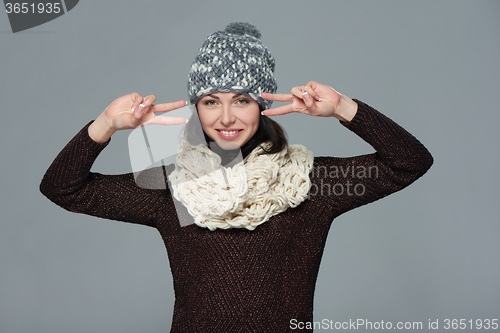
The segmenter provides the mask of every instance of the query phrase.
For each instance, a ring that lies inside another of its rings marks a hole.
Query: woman
[[[151,226],[158,229],[166,245],[174,282],[175,298],[172,332],[281,332],[293,330],[291,323],[312,321],[314,288],[321,258],[329,228],[333,219],[346,211],[379,199],[407,186],[425,173],[432,164],[432,157],[421,143],[397,124],[362,102],[348,98],[328,86],[314,82],[292,88],[291,94],[275,94],[274,61],[269,51],[261,42],[258,30],[249,24],[235,23],[207,37],[191,68],[188,85],[190,103],[197,106],[197,111],[187,125],[175,167],[170,167],[163,179],[171,184],[171,190],[152,190],[137,186],[133,175],[102,175],[90,172],[91,166],[114,132],[147,124],[179,124],[187,121],[182,118],[157,117],[154,113],[173,110],[185,106],[185,101],[156,105],[154,95],[143,97],[136,93],[118,98],[94,121],[85,126],[67,145],[49,168],[41,184],[41,191],[51,200],[70,211]],[[333,117],[374,147],[377,153],[349,158],[315,157],[303,146],[289,146],[279,125],[268,117],[298,112],[317,117]],[[229,160],[226,155],[240,150],[245,161],[226,167]],[[273,101],[292,102],[274,109],[268,109]],[[189,215],[195,222],[183,227],[179,222]],[[216,151],[221,155],[215,166],[212,158]],[[193,127],[201,124],[203,131],[197,134]]]

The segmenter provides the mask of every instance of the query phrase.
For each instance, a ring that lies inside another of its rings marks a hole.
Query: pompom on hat
[[[261,34],[257,28],[249,23],[233,22],[228,25],[225,30],[216,32],[208,36],[199,51],[191,67],[188,78],[188,97],[191,104],[195,104],[201,98],[213,92],[235,92],[244,94],[249,96],[258,102],[262,109],[269,109],[273,101],[263,100],[259,94],[263,92],[275,93],[277,89],[277,83],[274,75],[275,61],[269,50],[260,40]]]

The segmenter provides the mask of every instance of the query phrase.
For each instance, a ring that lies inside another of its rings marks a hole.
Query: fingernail
[[[141,104],[140,103],[138,110],[139,113],[142,113],[144,109],[145,105]]]
[[[186,100],[185,102],[186,104],[185,103],[186,107],[189,103],[190,102]]]
[[[321,99],[318,94],[317,96],[316,94],[315,98],[317,101],[321,101]]]
[[[261,115],[265,116],[262,110]]]
[[[306,101],[308,101],[312,98],[311,97],[306,91],[304,94],[303,92],[303,96]]]
[[[187,118],[185,123],[188,123],[189,119],[188,120]]]

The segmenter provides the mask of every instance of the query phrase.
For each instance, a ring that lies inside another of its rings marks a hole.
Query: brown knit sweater
[[[174,282],[175,302],[171,332],[291,332],[290,321],[295,318],[298,322],[312,321],[314,288],[326,238],[333,219],[345,212],[383,197],[406,187],[426,172],[433,162],[432,156],[419,141],[390,119],[360,101],[356,101],[359,109],[352,121],[343,124],[375,148],[376,153],[350,158],[316,157],[311,175],[312,185],[309,198],[297,207],[275,216],[255,230],[235,229],[211,231],[193,224],[181,228],[170,190],[149,190],[137,187],[133,174],[105,175],[90,172],[93,162],[107,144],[96,143],[88,136],[88,124],[65,146],[47,171],[40,186],[41,192],[58,205],[70,211],[111,219],[146,225],[157,228],[163,239],[167,250]]]

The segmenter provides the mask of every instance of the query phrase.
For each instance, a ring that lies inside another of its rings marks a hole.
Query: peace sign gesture
[[[149,95],[143,98],[139,93],[132,93],[118,98],[114,101],[106,108],[105,113],[113,130],[129,129],[133,129],[140,126],[156,123],[157,124],[172,125],[181,124],[186,122],[186,118],[160,117],[156,116],[154,113],[170,111],[185,106],[186,102],[185,101],[181,101],[170,103],[165,103],[156,105],[152,104],[156,101],[156,96],[152,95]]]
[[[334,117],[342,121],[347,122],[353,118],[357,110],[357,104],[345,95],[340,94],[332,88],[328,86],[312,81],[303,86],[297,86],[291,89],[291,94],[278,94],[262,93],[261,96],[264,99],[282,102],[292,102],[292,103],[272,109],[264,110],[263,115],[270,116],[282,115],[294,112],[302,113],[313,116],[324,117]]]
[[[89,134],[92,139],[97,142],[106,142],[115,131],[126,129],[133,129],[142,126],[151,124],[174,125],[186,123],[187,119],[182,117],[174,117],[158,116],[154,113],[161,112],[165,112],[180,108],[186,105],[186,101],[179,101],[171,103],[166,103],[154,105],[156,98],[154,95],[149,95],[143,98],[139,93],[132,93],[120,97],[114,100],[89,127]]]

